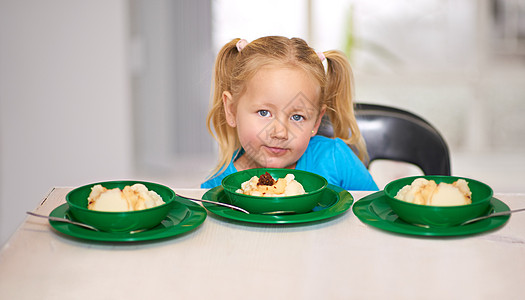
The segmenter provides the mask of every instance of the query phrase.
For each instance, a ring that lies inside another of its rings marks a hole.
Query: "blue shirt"
[[[301,156],[296,165],[296,169],[302,170],[318,174],[326,178],[329,184],[333,184],[346,190],[360,190],[375,191],[379,189],[367,169],[346,143],[342,140],[338,138],[333,139],[322,136],[315,136],[310,139],[309,144],[304,154]],[[220,185],[223,178],[237,171],[232,161],[226,168],[224,172],[208,180],[201,184],[201,188],[212,188]]]

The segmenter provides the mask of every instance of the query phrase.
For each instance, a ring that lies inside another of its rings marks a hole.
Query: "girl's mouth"
[[[266,150],[272,154],[277,155],[281,155],[285,154],[288,150],[289,149],[277,147],[273,147],[265,146]]]

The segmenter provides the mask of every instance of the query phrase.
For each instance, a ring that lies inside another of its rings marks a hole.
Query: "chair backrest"
[[[358,125],[366,143],[369,156],[369,163],[378,159],[394,160],[411,163],[421,168],[425,175],[451,175],[450,158],[448,147],[443,137],[429,122],[414,114],[401,109],[380,105],[358,103],[355,108],[355,113]],[[328,118],[324,118],[318,134],[333,138],[333,130]]]

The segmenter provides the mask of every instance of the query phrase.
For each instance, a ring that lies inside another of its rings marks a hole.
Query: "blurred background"
[[[451,152],[452,174],[484,180],[498,192],[524,192],[525,138],[525,0],[322,0],[260,1],[220,0],[180,1],[158,0],[47,0],[0,0],[0,245],[4,244],[25,218],[25,211],[34,209],[53,187],[76,186],[104,180],[133,179],[157,181],[175,188],[197,188],[214,165],[217,156],[215,144],[205,127],[210,91],[211,70],[216,52],[229,40],[239,37],[250,41],[266,34],[305,38],[318,52],[337,48],[346,52],[354,68],[357,101],[390,105],[406,109],[429,120],[447,140]],[[371,172],[381,187],[392,178],[420,173],[416,167],[399,163],[378,162],[371,165]]]

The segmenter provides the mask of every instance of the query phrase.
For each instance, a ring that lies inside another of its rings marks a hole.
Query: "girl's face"
[[[245,92],[235,102],[229,92],[224,92],[223,99],[227,121],[230,126],[236,127],[240,142],[245,152],[234,164],[238,170],[242,170],[261,167],[274,168],[295,168],[296,163],[305,151],[312,136],[316,134],[325,109],[319,110],[319,84],[310,77],[303,71],[297,68],[271,66],[262,68],[247,83]]]

